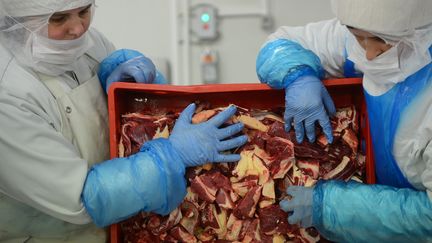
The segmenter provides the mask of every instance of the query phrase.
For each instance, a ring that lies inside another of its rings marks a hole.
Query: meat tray
[[[189,103],[199,100],[204,100],[209,102],[215,106],[225,106],[229,104],[234,104],[245,108],[264,109],[274,108],[283,106],[284,98],[284,94],[283,90],[274,90],[263,84],[224,84],[204,85],[182,86],[147,84],[125,83],[121,82],[113,84],[108,93],[108,104],[110,128],[110,154],[111,158],[118,157],[118,146],[120,138],[120,129],[121,115],[140,110],[153,110],[157,107],[158,110],[182,111]],[[363,151],[366,156],[366,182],[371,184],[375,183],[375,179],[373,159],[373,154],[365,103],[361,83],[361,79],[356,78],[354,79],[339,79],[325,80],[324,83],[333,99],[337,108],[354,105],[359,113],[360,123],[360,137]],[[118,224],[114,224],[110,226],[110,242],[114,243],[118,243],[122,242],[121,232]]]

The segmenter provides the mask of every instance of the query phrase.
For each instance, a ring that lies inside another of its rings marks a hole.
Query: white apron
[[[67,92],[62,88],[58,79],[40,74],[40,78],[56,99],[58,103],[62,122],[61,131],[64,136],[74,144],[83,159],[88,161],[89,168],[96,163],[104,161],[109,159],[109,133],[106,95],[101,86],[98,78],[94,69],[92,78],[86,81],[77,87]],[[11,240],[1,242],[24,242],[28,243],[33,242],[81,242],[107,242],[107,234],[106,230],[97,228],[94,224],[80,225],[76,225],[59,220],[4,195],[0,193],[0,206],[8,209],[7,211],[17,219],[13,224],[16,229],[30,232],[30,236],[16,235],[18,236],[8,235],[7,237],[15,237]],[[5,237],[0,228],[0,239]]]

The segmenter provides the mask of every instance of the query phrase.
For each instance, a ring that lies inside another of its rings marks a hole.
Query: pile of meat
[[[362,182],[365,161],[364,156],[358,153],[359,137],[358,116],[354,107],[339,108],[332,122],[334,140],[333,144],[328,144],[326,139],[317,126],[317,142],[313,144],[306,141],[300,144],[296,142],[294,132],[286,133],[280,110],[250,110],[239,107],[237,113],[227,124],[242,121],[245,125],[244,133],[248,135],[249,139],[247,144],[233,152],[241,154],[241,160],[236,163],[210,164],[187,169],[186,177],[188,182],[187,195],[181,205],[169,215],[164,217],[149,213],[141,213],[125,221],[120,223],[124,242],[303,242],[315,242],[324,240],[314,228],[301,228],[297,225],[290,225],[287,221],[287,214],[278,207],[279,201],[288,197],[284,190],[290,185],[312,186],[320,179],[354,179]],[[172,112],[158,115],[139,113],[126,114],[122,116],[121,139],[119,146],[119,156],[127,156],[136,152],[145,141],[160,137],[168,137],[179,114]],[[208,104],[201,104],[193,118],[193,123],[204,122],[225,108],[211,108]]]

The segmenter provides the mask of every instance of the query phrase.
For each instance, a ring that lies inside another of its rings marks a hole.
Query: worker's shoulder
[[[24,103],[36,105],[44,110],[51,103],[53,98],[50,92],[40,80],[35,73],[25,68],[19,64],[14,56],[3,47],[0,44],[0,82],[1,98],[2,102]]]
[[[5,60],[3,56],[1,56],[2,53],[0,52],[0,61],[1,65],[0,70],[1,70],[0,77],[0,87],[2,90],[6,90],[15,94],[21,93],[36,92],[40,90],[40,89],[44,87],[40,81],[35,74],[18,64],[16,59],[12,57]]]

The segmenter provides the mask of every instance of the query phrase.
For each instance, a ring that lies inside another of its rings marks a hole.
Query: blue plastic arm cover
[[[323,77],[323,71],[319,57],[311,51],[304,48],[298,43],[285,39],[277,39],[277,40],[267,43],[260,51],[257,57],[256,66],[256,71],[260,81],[267,84],[271,87],[277,89],[285,88],[299,77],[307,75],[313,75],[319,78]]]
[[[166,139],[155,139],[144,144],[139,152],[126,158],[119,158],[110,160],[93,166],[88,173],[85,183],[82,195],[82,200],[87,211],[97,226],[102,227],[118,222],[124,219],[128,218],[141,211],[152,212],[163,215],[169,214],[173,210],[180,204],[186,194],[185,167],[183,162],[179,160],[179,156],[172,147],[171,143]]]
[[[313,194],[313,226],[316,227],[323,236],[332,241],[339,242],[430,242],[432,239],[432,204],[425,191],[419,191],[403,188],[396,188],[383,185],[367,185],[355,182],[329,181],[326,182],[320,181],[315,187]]]

